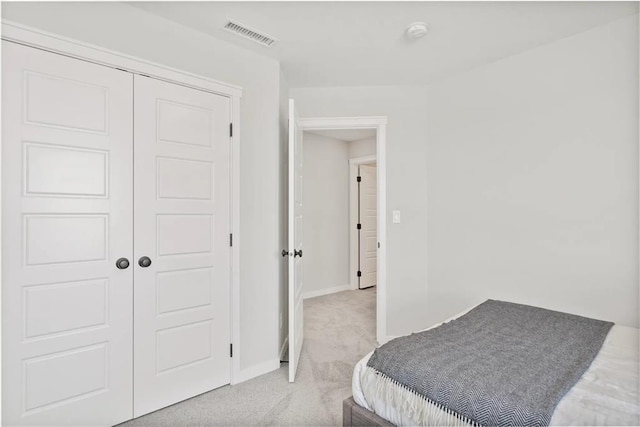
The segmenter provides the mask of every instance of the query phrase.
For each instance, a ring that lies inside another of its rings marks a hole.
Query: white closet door
[[[360,267],[361,275],[359,284],[361,288],[371,287],[377,284],[377,190],[376,165],[359,165],[359,174],[361,178],[360,187],[360,198],[359,202],[361,229],[359,234],[360,236]]]
[[[230,100],[225,97],[141,76],[135,76],[135,135],[134,210],[135,214],[134,377],[134,414],[139,416],[224,385],[230,382],[230,142]],[[141,257],[148,257],[151,263],[147,268],[139,265]]]
[[[132,258],[132,74],[8,42],[2,42],[2,341],[2,412],[4,425],[113,425],[132,418],[132,268],[116,269],[117,258]]]

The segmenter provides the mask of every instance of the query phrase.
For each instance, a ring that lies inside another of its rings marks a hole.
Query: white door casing
[[[3,424],[8,425],[114,425],[132,417],[132,185],[132,126],[133,76],[128,73],[9,42],[2,41],[2,78],[2,234],[2,334]],[[116,259],[127,258],[131,263],[127,269],[116,269]]]
[[[135,218],[134,365],[134,415],[139,416],[229,383],[230,379],[230,217],[230,100],[226,97],[135,75],[135,201]],[[151,265],[145,268],[138,265],[139,258],[150,257]]]
[[[363,289],[377,284],[377,193],[376,165],[359,165],[359,175],[361,179],[359,186],[359,219],[361,226],[359,233],[359,263],[361,275],[359,278],[359,288]]]
[[[303,328],[303,251],[302,228],[302,184],[303,146],[302,129],[298,126],[294,100],[289,99],[289,130],[288,153],[288,246],[289,250],[288,271],[288,305],[289,329],[288,333],[289,351],[289,381],[294,382],[303,344],[304,337]]]

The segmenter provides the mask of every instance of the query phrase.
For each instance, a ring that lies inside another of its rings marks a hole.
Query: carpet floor
[[[375,347],[376,289],[346,291],[304,300],[305,338],[295,383],[288,383],[288,364],[282,363],[280,369],[234,386],[225,386],[120,425],[124,427],[163,426],[242,426],[257,425],[280,426],[333,426],[342,425],[342,401],[351,395],[351,380],[353,369],[358,360]]]

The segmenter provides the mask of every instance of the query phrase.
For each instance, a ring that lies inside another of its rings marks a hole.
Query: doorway
[[[352,117],[344,118],[339,117],[335,118],[310,118],[298,119],[297,123],[301,131],[320,133],[328,131],[338,132],[352,130],[369,131],[374,142],[375,152],[367,155],[353,155],[350,159],[369,157],[369,164],[373,164],[371,157],[376,164],[371,166],[375,171],[375,208],[376,206],[375,225],[376,238],[371,241],[373,250],[377,252],[375,258],[375,269],[371,268],[372,276],[369,281],[376,283],[376,338],[379,343],[385,342],[386,332],[386,179],[385,168],[386,160],[385,156],[386,130],[387,117]],[[353,267],[357,264],[353,249],[358,239],[352,232],[354,227],[349,227],[349,243],[347,256],[350,260],[348,288],[357,289],[358,280],[353,280],[353,272],[357,275],[357,271]],[[349,174],[351,174],[352,167],[361,165],[356,162],[349,162]],[[349,224],[353,224],[353,217],[350,213]],[[351,200],[349,212],[354,212]],[[368,163],[360,159],[362,165]],[[353,182],[349,187],[351,194]]]

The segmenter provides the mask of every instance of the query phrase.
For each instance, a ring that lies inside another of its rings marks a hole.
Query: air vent
[[[278,40],[264,33],[261,33],[243,24],[241,24],[236,21],[229,20],[224,27],[226,30],[240,36],[253,41],[267,47],[271,46]]]

